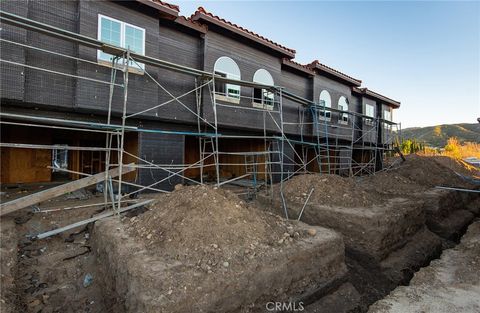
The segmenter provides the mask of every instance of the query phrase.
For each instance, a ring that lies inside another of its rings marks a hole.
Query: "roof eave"
[[[169,18],[174,19],[178,17],[180,13],[176,10],[172,8],[167,7],[159,3],[149,0],[136,0],[136,1],[153,8],[157,9],[160,13],[162,15]]]
[[[314,68],[320,71],[327,73],[336,77],[340,79],[345,82],[349,83],[352,86],[356,87],[360,87],[362,82],[361,81],[342,74],[336,71],[330,69],[326,67],[322,66],[318,64],[315,64]]]
[[[353,92],[361,95],[365,95],[382,102],[395,108],[400,108],[401,104],[400,102],[389,98],[378,93],[372,91],[367,88],[359,88],[353,87],[352,90]]]
[[[183,16],[179,16],[175,19],[175,23],[177,23],[181,25],[191,29],[200,33],[205,34],[207,31],[207,26],[199,24],[190,20]]]
[[[310,76],[316,75],[315,74],[315,72],[301,65],[291,61],[288,59],[283,58],[282,61],[282,65],[284,65],[291,68],[302,72]]]

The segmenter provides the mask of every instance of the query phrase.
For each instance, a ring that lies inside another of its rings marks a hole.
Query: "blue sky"
[[[315,59],[363,81],[363,86],[402,102],[402,107],[394,113],[394,120],[402,122],[402,127],[423,126],[467,122],[473,124],[480,115],[480,2],[440,1],[425,2],[387,1],[349,1],[294,1],[171,1],[180,6],[182,15],[190,16],[199,5],[213,13],[297,51],[296,62],[308,63]]]

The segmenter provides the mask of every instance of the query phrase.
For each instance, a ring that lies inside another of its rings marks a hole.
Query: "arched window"
[[[235,61],[228,57],[222,56],[215,62],[214,69],[215,74],[226,78],[240,80],[241,78],[240,70],[238,66]],[[215,84],[216,94],[228,97],[229,98],[240,99],[240,85],[225,84]]]
[[[264,105],[273,106],[274,102],[274,93],[266,89],[254,88],[253,102]],[[261,84],[270,86],[274,86],[274,81],[271,75],[266,69],[260,69],[255,72],[253,79],[253,82]]]
[[[348,111],[348,100],[346,97],[342,96],[341,96],[338,101],[338,109],[342,111]],[[348,113],[340,113],[339,123],[348,123]]]
[[[322,108],[320,111],[320,116],[327,120],[330,120],[331,118],[331,111],[327,110],[323,110],[323,107],[327,108],[331,108],[331,98],[330,93],[326,90],[322,90],[320,94],[319,101]]]

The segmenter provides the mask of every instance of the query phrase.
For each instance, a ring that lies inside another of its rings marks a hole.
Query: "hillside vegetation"
[[[425,145],[435,147],[444,147],[447,143],[448,139],[454,137],[461,143],[469,142],[480,143],[480,123],[471,124],[464,123],[460,124],[441,125],[426,127],[419,127],[407,128],[402,130],[402,137],[405,139],[416,139],[417,141],[425,143]]]

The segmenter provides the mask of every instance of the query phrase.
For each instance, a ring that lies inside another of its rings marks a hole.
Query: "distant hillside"
[[[415,138],[420,141],[425,143],[430,146],[437,147],[444,147],[449,137],[457,137],[460,142],[473,142],[480,143],[480,123],[470,124],[464,124],[459,124],[441,125],[426,127],[415,127],[402,129],[402,134],[403,138],[408,139]]]

